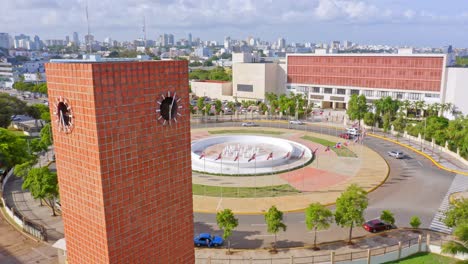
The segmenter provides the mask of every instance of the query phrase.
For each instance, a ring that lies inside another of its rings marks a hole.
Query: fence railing
[[[10,179],[13,175],[13,169],[11,169],[3,180],[2,185],[2,195],[1,199],[5,209],[6,214],[10,217],[10,219],[16,223],[23,231],[42,241],[47,241],[47,231],[45,227],[41,225],[36,223],[25,216],[13,205],[9,203],[8,199],[6,199],[4,189],[5,191],[5,186]]]
[[[338,263],[342,264],[349,263],[360,263],[367,259],[373,263],[381,263],[382,260],[389,261],[396,260],[421,251],[428,251],[428,246],[427,244],[430,240],[430,236],[424,237],[420,235],[419,237],[399,242],[395,244],[369,249],[340,253],[329,251],[331,253],[306,256],[294,257],[296,256],[271,258],[243,258],[234,256],[223,258],[196,258],[196,264],[224,264],[228,263],[233,264],[262,264],[266,263],[283,264],[304,264],[327,263]],[[440,245],[440,241],[430,242]]]

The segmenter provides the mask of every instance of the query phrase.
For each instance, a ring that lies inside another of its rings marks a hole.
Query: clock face
[[[74,117],[72,108],[68,100],[61,96],[57,98],[56,99],[54,104],[55,112],[54,110],[55,119],[58,128],[60,132],[69,133],[73,130],[74,125],[73,122]]]
[[[160,95],[162,96],[157,100],[157,107],[156,112],[158,115],[157,120],[164,125],[170,125],[177,123],[177,118],[181,116],[180,110],[184,107],[181,104],[181,98],[177,97],[176,91],[172,95],[170,91],[166,93]]]

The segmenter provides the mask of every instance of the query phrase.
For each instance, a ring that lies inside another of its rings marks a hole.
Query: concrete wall
[[[468,68],[460,68],[449,67],[447,70],[447,81],[445,97],[445,102],[449,102],[454,104],[464,115],[468,114]],[[450,115],[448,112],[444,115]]]
[[[190,82],[192,93],[199,97],[207,96],[211,98],[214,98],[222,100],[232,100],[233,91],[233,87],[231,82],[214,82],[194,81]]]
[[[233,63],[233,95],[237,96],[238,100],[265,100],[265,93],[269,92],[278,93],[284,93],[286,77],[285,76],[285,70],[276,63]],[[238,91],[238,84],[243,85],[253,85],[253,92]]]

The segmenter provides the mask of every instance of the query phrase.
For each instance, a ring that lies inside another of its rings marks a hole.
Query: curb
[[[4,204],[1,203],[1,200],[0,203],[0,207],[1,214],[7,223],[17,231],[27,238],[32,240],[38,243],[43,243],[49,245],[46,242],[39,239],[31,235],[30,235],[21,229],[5,211]]]
[[[468,172],[465,172],[457,170],[450,169],[442,165],[436,161],[430,156],[429,155],[414,148],[408,145],[399,142],[395,140],[391,139],[381,136],[371,133],[368,133],[368,135],[377,138],[391,142],[411,150],[412,151],[418,154],[423,156],[432,162],[434,165],[443,170],[454,173],[459,174],[466,176],[468,176]]]

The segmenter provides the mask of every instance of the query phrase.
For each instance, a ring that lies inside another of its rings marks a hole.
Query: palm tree
[[[445,112],[453,113],[454,107],[454,105],[452,103],[448,102],[449,103],[445,103],[441,104],[441,110],[440,108],[441,114],[441,116],[443,116]]]
[[[421,100],[417,101],[415,101],[413,105],[416,111],[416,113],[419,113],[420,117],[423,117],[424,115],[424,111],[426,107],[426,105],[425,101]]]
[[[427,105],[427,107],[429,115],[434,116],[439,116],[439,112],[441,108],[441,104],[437,103],[432,103],[434,104]]]
[[[401,102],[401,106],[400,106],[403,112],[404,110],[405,114],[405,117],[408,117],[408,108],[409,110],[412,106],[412,105],[411,101],[407,100],[405,100]]]
[[[452,254],[463,253],[467,254],[468,252],[468,222],[463,222],[459,224],[458,224],[455,229],[453,234],[455,238],[454,240],[450,241],[442,246],[442,252]]]

